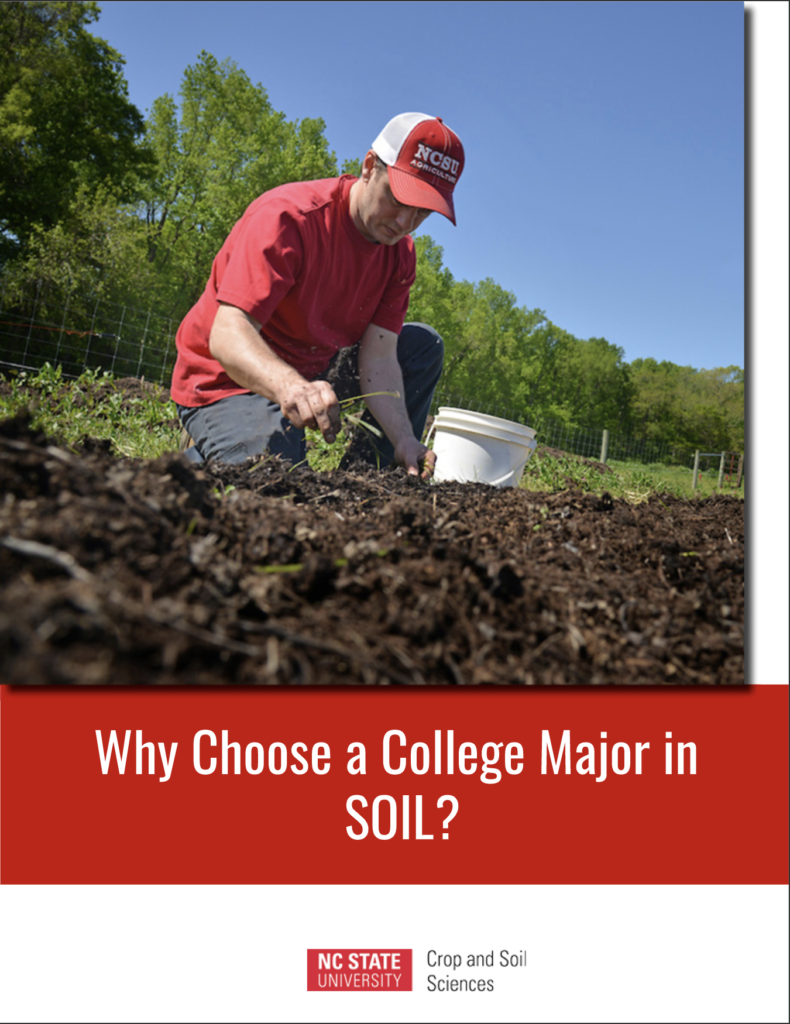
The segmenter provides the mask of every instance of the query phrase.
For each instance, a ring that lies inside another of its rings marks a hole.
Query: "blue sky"
[[[230,58],[266,88],[273,106],[290,118],[321,117],[338,160],[363,155],[384,123],[398,111],[417,110],[442,116],[464,141],[467,164],[456,191],[457,227],[434,214],[423,229],[444,248],[444,261],[456,278],[477,281],[489,276],[516,295],[518,305],[542,309],[553,322],[581,338],[604,337],[624,350],[627,361],[648,356],[694,367],[743,366],[743,52],[744,12],[738,2],[588,2],[384,2],[114,2],[103,3],[100,20],[90,28],[125,56],[130,98],[144,113],[161,93],[177,94],[183,70],[204,48],[220,60]]]

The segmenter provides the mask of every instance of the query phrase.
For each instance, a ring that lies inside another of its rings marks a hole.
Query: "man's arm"
[[[328,443],[333,443],[340,428],[339,404],[331,385],[324,381],[308,381],[292,367],[279,358],[266,343],[260,334],[261,324],[241,309],[221,302],[209,337],[209,349],[211,354],[238,385],[259,394],[280,405],[284,416],[297,428],[319,429]]]
[[[401,370],[397,358],[397,335],[374,324],[370,324],[363,335],[359,350],[359,377],[363,395],[378,392],[397,392],[400,397],[381,395],[365,399],[367,406],[393,445],[395,453],[395,461],[406,468],[409,475],[421,475],[425,479],[433,474],[436,459],[434,453],[415,438],[402,395],[404,390]]]

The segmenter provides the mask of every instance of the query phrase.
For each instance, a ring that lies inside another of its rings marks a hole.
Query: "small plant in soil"
[[[17,373],[0,377],[0,419],[10,418],[26,409],[31,413],[33,426],[67,446],[79,446],[89,439],[110,441],[115,455],[152,458],[178,449],[180,426],[174,405],[165,389],[155,384],[128,378],[116,379],[106,372],[87,371],[75,379],[64,379],[61,370],[47,364],[35,374]]]

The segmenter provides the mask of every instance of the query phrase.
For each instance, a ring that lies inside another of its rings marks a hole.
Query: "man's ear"
[[[366,184],[370,179],[375,171],[376,163],[376,153],[371,149],[366,154],[363,161],[360,177]]]

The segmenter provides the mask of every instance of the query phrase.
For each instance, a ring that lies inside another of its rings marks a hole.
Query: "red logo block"
[[[412,949],[307,949],[307,991],[399,992],[412,990]]]

